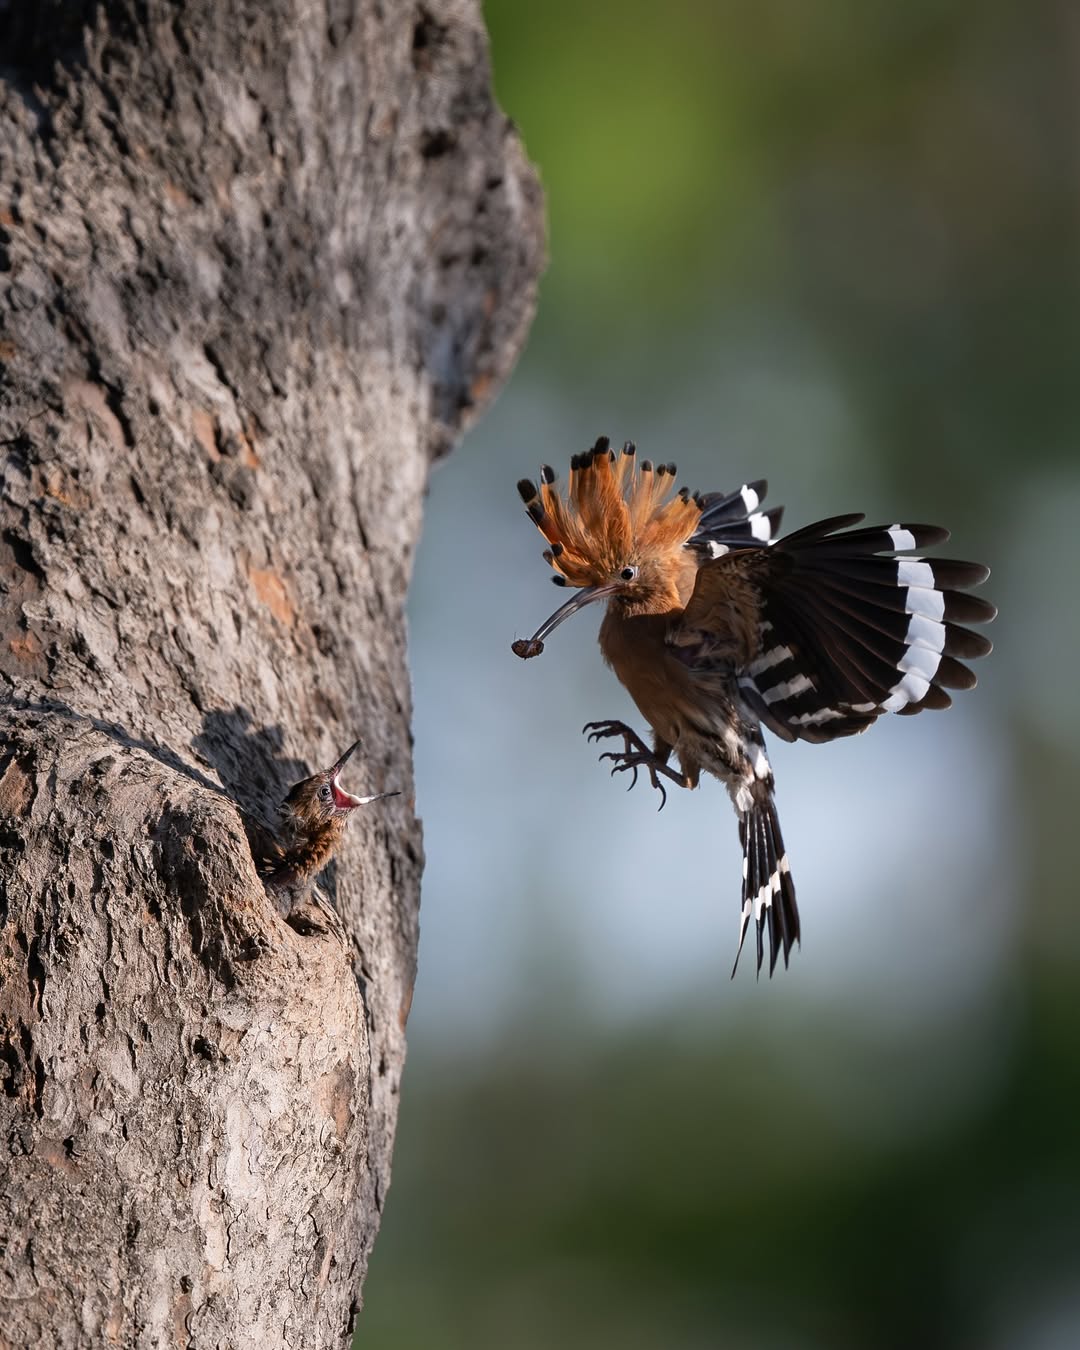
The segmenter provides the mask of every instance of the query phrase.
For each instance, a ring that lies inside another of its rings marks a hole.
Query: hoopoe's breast
[[[684,707],[689,693],[689,672],[673,659],[665,643],[665,636],[671,621],[670,614],[625,617],[610,607],[600,629],[600,646],[604,657],[658,737],[668,745],[677,746],[682,732]]]

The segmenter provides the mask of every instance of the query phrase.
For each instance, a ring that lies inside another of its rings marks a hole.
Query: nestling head
[[[307,832],[315,832],[330,827],[342,828],[356,808],[400,793],[395,791],[365,796],[354,796],[340,786],[340,777],[345,765],[361,744],[357,740],[344,753],[333,766],[294,785],[282,803],[281,812],[286,821]]]
[[[631,611],[645,612],[678,601],[676,582],[688,562],[682,549],[697,527],[701,514],[700,502],[684,488],[674,494],[675,465],[637,461],[634,444],[628,441],[618,456],[603,436],[590,451],[572,457],[569,483],[564,496],[556,487],[554,469],[543,465],[540,487],[525,479],[517,486],[528,514],[550,545],[543,555],[554,570],[556,584],[578,588],[578,593],[550,617],[531,639],[516,641],[511,649],[524,659],[541,654],[544,638],[570,615],[600,598]]]

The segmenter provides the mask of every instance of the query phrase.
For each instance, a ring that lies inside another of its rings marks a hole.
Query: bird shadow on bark
[[[258,725],[247,707],[238,704],[231,709],[218,709],[204,713],[201,731],[192,738],[191,745],[198,755],[215,770],[225,791],[246,811],[272,819],[277,805],[292,785],[309,774],[310,770],[304,762],[283,753],[285,732],[280,725]]]
[[[60,3],[56,0],[46,0],[34,5],[0,6],[0,51],[5,52],[6,78],[20,74],[28,81],[47,89],[53,86],[59,78],[59,67],[84,66],[87,59],[85,33],[93,24],[100,0],[78,0],[74,3]]]
[[[63,701],[50,699],[30,699],[14,697],[4,701],[0,706],[19,712],[28,712],[66,719],[76,726],[93,728],[126,748],[140,750],[169,769],[190,779],[200,786],[222,796],[221,785],[212,781],[167,747],[131,734],[120,724],[78,713]],[[5,747],[0,742],[0,757],[5,753]],[[4,765],[0,761],[0,773]]]

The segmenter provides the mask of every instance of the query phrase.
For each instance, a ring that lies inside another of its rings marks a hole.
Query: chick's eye
[[[319,796],[324,800],[330,800],[332,796],[331,788],[329,784],[324,784],[319,791]]]
[[[628,582],[636,579],[639,569],[635,566],[626,566],[620,573],[621,579]]]

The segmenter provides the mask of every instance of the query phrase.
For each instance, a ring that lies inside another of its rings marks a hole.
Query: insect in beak
[[[512,645],[512,652],[523,659],[529,659],[542,653],[544,646],[543,640],[559,625],[588,604],[614,594],[619,588],[615,582],[581,588],[562,606],[545,621],[530,639],[517,639]]]

